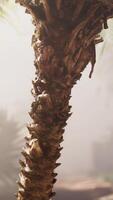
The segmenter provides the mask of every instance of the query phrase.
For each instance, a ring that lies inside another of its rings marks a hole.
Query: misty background
[[[89,63],[81,79],[72,91],[72,96],[70,103],[72,106],[72,110],[73,114],[68,121],[68,125],[65,132],[64,137],[62,156],[60,160],[62,163],[61,167],[57,170],[59,174],[58,176],[59,182],[74,181],[79,177],[83,177],[93,175],[98,175],[102,173],[112,172],[113,168],[113,163],[108,164],[103,170],[101,167],[112,158],[112,144],[110,145],[110,141],[113,141],[113,20],[109,20],[109,30],[103,32],[102,34],[105,39],[104,43],[97,45],[97,61],[92,79],[88,78],[91,67]],[[30,92],[32,87],[31,83],[34,78],[35,68],[33,64],[34,60],[34,53],[31,44],[31,39],[34,28],[31,22],[30,16],[24,13],[24,9],[17,5],[14,10],[9,12],[8,20],[4,19],[0,21],[0,198],[3,199],[6,190],[9,196],[14,194],[16,185],[15,182],[18,178],[18,161],[20,157],[20,153],[24,144],[24,137],[27,132],[26,125],[30,120],[28,113],[32,101],[32,97]],[[103,148],[105,151],[102,161],[98,162],[102,157]],[[110,150],[108,150],[108,146],[110,146]],[[100,156],[99,158],[98,152],[100,152]],[[105,160],[109,157],[108,161]]]

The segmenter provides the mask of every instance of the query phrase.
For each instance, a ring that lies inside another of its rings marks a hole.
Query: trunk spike
[[[23,169],[26,165],[24,161],[20,160],[19,161],[19,162],[22,168],[23,166]]]

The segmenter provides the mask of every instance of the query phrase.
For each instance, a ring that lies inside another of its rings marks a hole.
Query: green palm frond
[[[18,8],[17,5],[16,5],[14,0],[0,0],[0,21],[6,22],[10,25],[19,33],[21,32],[20,30],[21,28],[19,22],[18,12]]]
[[[14,20],[13,17],[14,19],[15,10],[16,6],[15,5],[14,0],[0,0],[0,20],[3,20],[4,22],[4,20],[8,22],[8,23],[13,25],[14,24]]]
[[[5,17],[9,15],[10,9],[14,8],[14,1],[10,0],[1,0],[0,3],[0,17],[4,18]]]

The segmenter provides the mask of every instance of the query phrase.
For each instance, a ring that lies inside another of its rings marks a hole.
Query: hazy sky
[[[60,174],[70,176],[77,171],[89,169],[92,167],[91,160],[91,145],[93,141],[98,140],[103,140],[106,136],[108,134],[113,130],[113,74],[113,45],[111,45],[111,41],[106,39],[106,47],[101,57],[99,53],[102,47],[100,44],[97,50],[98,52],[98,61],[95,67],[95,71],[91,80],[88,77],[90,69],[89,65],[83,74],[81,81],[78,81],[78,85],[73,88],[71,101],[73,114],[69,120],[65,135],[64,149],[62,152],[62,159],[63,164],[61,168],[59,168]],[[33,31],[33,27],[31,23],[30,17],[24,14],[24,10],[18,8],[17,16],[12,18],[18,21],[18,27],[16,27],[16,31],[9,23],[4,22],[0,22],[0,109],[4,108],[8,110],[10,115],[19,118],[25,122],[27,117],[27,111],[29,111],[30,104],[31,100],[31,96],[30,92],[31,88],[31,81],[34,77],[34,73],[35,69],[33,65],[34,56],[33,51],[30,45],[31,43],[31,36]],[[15,26],[16,22],[13,22],[14,27]],[[10,19],[10,23],[12,23]]]
[[[18,11],[16,16],[12,19],[8,18],[8,23],[5,21],[0,22],[0,71],[1,69],[0,78],[0,89],[1,95],[0,102],[1,106],[5,107],[6,108],[12,112],[15,113],[16,109],[18,110],[18,106],[19,106],[29,100],[30,97],[31,81],[33,79],[34,71],[33,61],[34,57],[33,51],[30,44],[31,44],[31,36],[33,31],[33,27],[31,25],[30,17],[22,13],[20,8],[20,10],[16,10]],[[15,31],[15,29],[16,19],[18,24],[17,26]]]

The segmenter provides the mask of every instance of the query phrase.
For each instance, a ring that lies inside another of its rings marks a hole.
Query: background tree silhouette
[[[0,181],[2,184],[3,189],[4,190],[0,189],[0,196],[2,195],[6,195],[5,188],[7,188],[7,191],[14,191],[16,183],[18,170],[17,163],[18,165],[17,159],[18,161],[18,156],[20,151],[20,147],[22,143],[22,139],[20,138],[19,133],[20,132],[22,128],[16,120],[8,117],[8,114],[6,110],[1,110],[0,113],[0,139],[1,137],[0,146]],[[12,194],[13,196],[13,193]]]

